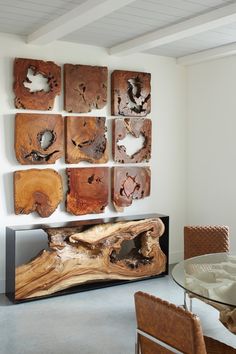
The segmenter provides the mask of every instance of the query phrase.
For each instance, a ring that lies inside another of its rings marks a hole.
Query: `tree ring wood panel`
[[[124,208],[130,206],[135,199],[141,199],[150,195],[151,175],[151,171],[149,167],[113,167],[112,172],[112,200],[116,211],[124,211]]]
[[[152,130],[152,124],[150,119],[138,118],[121,118],[113,120],[112,134],[113,136],[112,140],[112,144],[113,158],[115,162],[124,163],[137,163],[145,161],[149,161],[151,157],[151,152]],[[143,136],[144,142],[142,148],[140,149],[132,155],[127,154],[126,145],[122,145],[122,140],[130,134],[137,139]]]
[[[75,215],[80,215],[96,213],[103,213],[108,203],[109,178],[108,173],[108,168],[104,167],[100,167],[96,168],[67,168],[68,182],[68,188],[66,204],[67,208],[67,211]]]
[[[107,89],[108,71],[107,67],[94,66],[84,65],[80,65],[64,64],[64,109],[68,112],[81,113],[85,113],[89,112],[94,109],[102,109],[106,105],[107,101]]]
[[[87,161],[91,163],[106,163],[108,160],[108,154],[106,133],[107,129],[105,124],[107,119],[103,117],[74,117],[70,116],[65,118],[66,134],[66,163],[78,163],[81,161]]]
[[[149,73],[128,71],[116,70],[111,73],[111,115],[134,116],[145,116],[150,113],[151,109],[151,74]]]
[[[42,217],[49,217],[55,210],[59,204],[62,200],[63,196],[63,192],[62,181],[61,176],[55,170],[51,169],[31,169],[27,170],[21,170],[14,172],[14,198],[15,214],[27,214],[31,213],[35,211]]]
[[[52,110],[54,103],[55,97],[61,93],[61,68],[52,61],[46,61],[20,58],[16,58],[14,62],[14,85],[13,87],[15,95],[15,107],[23,109],[46,110]],[[45,81],[45,88],[31,91],[30,85],[35,81],[37,76],[41,76]]]
[[[21,265],[16,268],[15,288],[15,299],[18,300],[42,296],[46,296],[71,287],[85,283],[102,281],[121,280],[134,280],[160,274],[166,270],[167,257],[161,249],[159,241],[164,232],[165,228],[161,219],[157,218],[151,218],[137,221],[124,221],[112,223],[99,224],[82,228],[58,228],[44,229],[48,236],[49,249],[42,250],[39,254],[26,264]]]
[[[61,115],[47,114],[24,114],[18,113],[15,118],[15,152],[17,160],[23,165],[34,164],[53,164],[55,161],[63,156],[64,137],[64,130],[63,119]]]

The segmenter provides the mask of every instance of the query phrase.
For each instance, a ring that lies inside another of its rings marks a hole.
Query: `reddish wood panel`
[[[27,170],[21,170],[14,172],[14,198],[15,214],[28,214],[35,211],[42,217],[47,217],[51,215],[55,210],[61,201],[63,197],[63,192],[62,181],[61,177],[55,170],[51,169],[31,169]]]
[[[64,97],[64,108],[67,112],[84,113],[89,112],[93,109],[101,109],[106,105],[107,101],[107,89],[108,71],[107,67],[80,65],[64,64],[64,88],[65,92]]]
[[[141,199],[150,195],[151,176],[151,172],[149,167],[113,167],[112,172],[112,199],[114,207],[118,211],[123,211],[125,206],[126,207],[130,206],[135,199]]]
[[[66,163],[77,163],[81,161],[87,161],[93,163],[106,163],[108,159],[107,139],[105,134],[107,130],[105,123],[106,123],[106,118],[102,117],[70,117],[66,117],[65,121],[66,123]]]
[[[60,95],[61,91],[61,68],[53,62],[49,61],[36,60],[32,59],[16,58],[14,62],[14,85],[13,87],[15,95],[15,107],[23,109],[48,110],[52,110],[54,102],[56,95]],[[46,82],[48,86],[48,91],[40,90],[31,92],[29,87],[24,86],[32,82],[28,79],[28,72],[30,70],[32,71],[34,76],[39,74],[46,78]]]
[[[150,119],[138,118],[125,118],[123,119],[117,119],[113,120],[113,127],[112,131],[113,133],[112,144],[113,158],[115,162],[124,163],[138,163],[144,161],[148,161],[151,157],[151,152],[152,130],[152,124]],[[125,146],[117,143],[122,142],[122,140],[130,133],[133,137],[138,138],[143,134],[144,140],[143,147],[132,155],[131,156],[127,154]]]
[[[103,213],[105,208],[108,203],[108,192],[109,188],[108,175],[108,168],[104,167],[99,168],[67,168],[68,180],[68,189],[66,205],[67,207],[67,211],[73,214],[78,215],[97,213]]]
[[[61,115],[47,114],[24,114],[18,113],[15,118],[15,151],[17,160],[22,164],[26,165],[31,164],[53,164],[57,159],[61,158],[63,154],[64,138],[64,130],[63,119]]]
[[[116,70],[112,72],[111,79],[111,115],[134,116],[146,116],[151,110],[151,74],[149,73],[128,71]]]

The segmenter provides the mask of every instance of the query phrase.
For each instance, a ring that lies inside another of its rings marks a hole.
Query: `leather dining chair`
[[[189,258],[206,254],[211,253],[229,252],[229,226],[184,226],[184,260]]]
[[[232,353],[236,354],[236,349],[214,339],[209,337],[203,336],[202,330],[199,318],[190,312],[184,309],[159,298],[140,291],[134,294],[135,300],[135,305],[137,325],[137,331],[136,354],[167,354],[174,353],[197,354],[232,354]]]
[[[186,259],[194,257],[211,253],[229,252],[229,226],[184,226],[184,259]],[[188,294],[190,301],[190,312],[192,309],[192,297],[197,297],[185,291],[184,297],[184,302],[186,307],[186,294]]]

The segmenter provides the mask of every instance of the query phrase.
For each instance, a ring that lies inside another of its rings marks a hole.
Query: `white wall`
[[[140,54],[126,57],[114,57],[107,55],[106,49],[63,42],[57,42],[45,47],[26,45],[21,37],[1,35],[0,40],[1,53],[0,60],[0,125],[1,137],[0,141],[1,175],[0,194],[1,198],[0,209],[0,276],[1,282],[0,291],[4,290],[5,256],[5,226],[22,224],[45,223],[99,217],[104,216],[104,214],[78,217],[67,214],[63,202],[59,207],[50,217],[43,219],[36,214],[22,215],[15,215],[13,205],[13,171],[23,169],[31,168],[31,166],[22,166],[16,160],[14,153],[14,113],[22,111],[15,109],[13,104],[14,96],[12,88],[13,82],[13,61],[15,57],[42,59],[54,61],[58,64],[70,63],[75,64],[84,64],[108,66],[109,70],[118,69],[143,71],[152,73],[152,111],[151,116],[153,124],[153,144],[152,159],[150,163],[152,170],[151,196],[141,201],[135,201],[132,206],[126,209],[124,213],[115,213],[111,207],[107,208],[105,216],[110,216],[156,212],[170,215],[170,245],[171,261],[174,261],[181,256],[182,252],[182,228],[185,222],[186,184],[185,134],[186,126],[186,73],[185,69],[176,65],[175,60],[156,56]],[[63,96],[57,99],[53,112],[67,114],[63,109]],[[89,115],[105,115],[111,120],[109,104],[107,108],[100,111],[94,111]],[[63,174],[65,166],[63,158],[54,165],[49,165]],[[110,137],[110,122],[108,122],[108,137]],[[35,167],[42,168],[49,167],[44,165]],[[110,160],[108,166],[114,163]],[[86,166],[82,162],[79,166]]]
[[[217,60],[188,67],[188,174],[187,178],[188,182],[188,224],[221,224],[230,226],[231,236],[231,251],[236,252],[236,219],[235,215],[236,209],[236,56]]]

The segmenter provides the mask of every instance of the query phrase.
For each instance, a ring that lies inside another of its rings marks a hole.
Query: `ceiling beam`
[[[148,33],[114,46],[109,49],[109,53],[113,55],[126,55],[148,50],[154,48],[170,43],[202,33],[231,23],[236,22],[236,3],[235,3],[213,10],[204,14],[200,15],[170,26]]]
[[[230,44],[217,47],[199,52],[189,55],[184,56],[177,58],[177,64],[182,65],[186,65],[186,66],[195,64],[203,62],[220,58],[236,54],[236,42]]]
[[[88,0],[61,16],[50,22],[36,31],[31,34],[27,37],[27,43],[40,45],[47,44],[55,40],[57,40],[65,36],[70,33],[75,31],[117,10],[135,1],[135,0]]]

